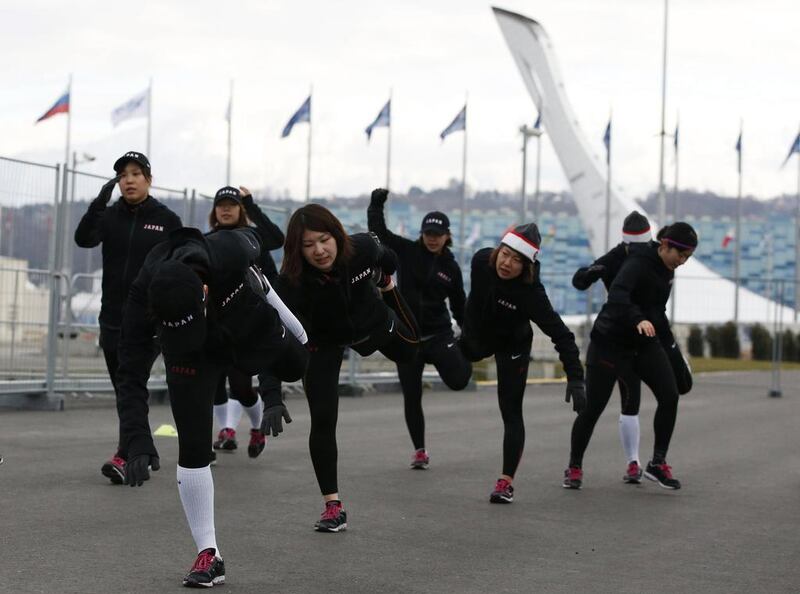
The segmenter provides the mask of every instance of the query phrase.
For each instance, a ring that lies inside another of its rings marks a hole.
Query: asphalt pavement
[[[649,481],[639,487],[623,484],[624,461],[618,437],[619,399],[614,395],[597,428],[584,461],[584,489],[567,491],[559,486],[568,455],[572,410],[563,400],[564,384],[528,386],[525,403],[527,447],[515,481],[515,503],[491,506],[487,497],[500,471],[502,427],[493,386],[463,393],[429,392],[424,399],[431,466],[427,471],[409,470],[412,449],[403,421],[402,398],[397,392],[341,399],[338,431],[340,492],[348,515],[348,531],[340,534],[319,534],[311,529],[323,508],[307,450],[309,419],[304,397],[294,395],[287,400],[294,421],[282,436],[269,439],[265,452],[256,461],[247,458],[244,421],[240,428],[241,450],[220,456],[215,468],[217,539],[226,562],[227,582],[214,592],[269,593],[697,592],[800,592],[800,465],[798,459],[800,416],[800,373],[785,373],[783,398],[767,398],[768,373],[710,374],[695,378],[695,389],[681,400],[678,421],[668,460],[684,488],[672,493]],[[175,486],[176,438],[156,438],[163,468],[143,487],[112,486],[98,469],[114,450],[117,428],[115,411],[110,405],[70,406],[63,412],[1,412],[0,428],[0,586],[0,593],[55,592],[176,592],[196,555]],[[641,456],[646,462],[652,446],[653,397],[643,388]],[[151,409],[151,424],[173,423],[168,405]]]

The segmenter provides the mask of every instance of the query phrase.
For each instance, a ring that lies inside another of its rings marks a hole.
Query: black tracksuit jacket
[[[378,291],[373,277],[378,271],[393,272],[396,266],[396,256],[371,233],[360,233],[349,236],[354,252],[348,262],[339,265],[326,274],[303,261],[304,269],[298,284],[292,284],[282,273],[278,290],[286,304],[302,323],[313,345],[335,346],[345,346],[369,336],[372,331],[388,323],[389,311]]]
[[[415,241],[397,235],[389,231],[386,226],[383,205],[373,201],[368,208],[368,227],[380,240],[397,254],[399,262],[398,285],[401,293],[415,317],[422,336],[428,336],[451,330],[451,319],[444,299],[448,299],[453,316],[459,326],[463,326],[465,295],[461,271],[451,251],[446,247],[440,255],[432,254],[419,239]]]
[[[165,240],[170,232],[182,226],[180,217],[151,196],[135,207],[130,207],[121,196],[117,201],[109,205],[99,198],[91,202],[75,231],[74,238],[77,245],[83,248],[92,248],[102,243],[103,274],[102,279],[102,296],[99,320],[101,326],[111,329],[118,329],[121,325],[123,308],[131,286],[151,249]]]
[[[258,264],[262,271],[267,277],[271,281],[275,279],[278,273],[275,262],[270,252],[279,249],[283,246],[285,239],[284,233],[255,203],[252,196],[247,196],[243,197],[243,204],[248,218],[252,221],[259,236],[262,248],[261,255],[258,260]]]
[[[650,242],[641,248],[631,251],[611,284],[607,301],[599,313],[592,330],[592,338],[602,342],[624,348],[635,349],[640,340],[648,340],[637,332],[636,327],[641,321],[648,320],[654,325],[660,342],[667,346],[675,343],[666,314],[665,307],[670,295],[674,273],[666,267],[658,254],[658,242]]]
[[[524,283],[521,277],[510,280],[500,279],[489,260],[493,248],[484,248],[474,254],[471,265],[471,289],[467,302],[463,340],[470,344],[479,345],[485,356],[498,352],[508,352],[527,347],[533,337],[530,322],[534,322],[553,342],[568,378],[581,380],[584,376],[574,336],[553,308],[539,277],[539,262],[534,262],[534,281],[530,284]]]
[[[600,278],[605,286],[607,291],[608,290],[626,258],[630,247],[627,243],[621,242],[604,255],[594,261],[590,266],[600,265],[604,266],[605,270]],[[582,291],[586,290],[596,281],[589,272],[589,267],[582,267],[577,270],[574,275],[572,281],[573,286],[577,289]]]

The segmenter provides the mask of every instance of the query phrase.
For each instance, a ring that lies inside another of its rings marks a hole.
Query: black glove
[[[686,360],[683,356],[677,344],[673,343],[671,347],[665,347],[676,382],[679,395],[683,395],[688,393],[692,389],[693,381],[691,370]]]
[[[605,273],[606,269],[604,265],[597,264],[589,267],[586,272],[587,277],[592,283],[601,278]]]
[[[371,196],[371,202],[380,205],[384,205],[388,198],[388,189],[379,188],[372,191]]]
[[[585,409],[587,404],[585,382],[582,380],[568,380],[567,384],[565,401],[569,403],[572,398],[573,411],[579,413]]]
[[[269,436],[271,431],[273,437],[277,437],[283,431],[282,420],[284,420],[287,424],[293,422],[285,405],[281,403],[265,407],[263,414],[263,418],[261,426],[261,431],[264,436]]]
[[[129,458],[125,467],[126,481],[131,487],[142,486],[143,482],[150,479],[150,470],[157,471],[160,469],[160,461],[158,455],[143,454],[139,454]]]
[[[110,201],[115,187],[119,181],[122,175],[117,175],[103,185],[97,197],[94,202],[99,205],[99,204],[106,205]]]

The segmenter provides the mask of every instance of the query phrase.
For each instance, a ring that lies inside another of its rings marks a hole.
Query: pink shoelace
[[[204,571],[211,567],[215,559],[215,555],[208,550],[203,550],[198,556],[192,568],[192,571]]]
[[[325,520],[330,519],[336,519],[340,512],[342,507],[340,502],[335,502],[326,504],[326,508],[322,514],[321,519]]]
[[[495,491],[502,492],[508,491],[511,485],[507,480],[503,479],[498,479],[496,484]]]

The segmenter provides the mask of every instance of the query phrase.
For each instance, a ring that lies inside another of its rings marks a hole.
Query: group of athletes
[[[496,247],[480,249],[471,257],[471,294],[465,295],[460,267],[454,257],[448,217],[438,210],[424,215],[418,237],[404,238],[388,230],[383,212],[389,191],[373,190],[367,213],[369,233],[348,234],[338,219],[322,205],[307,204],[294,211],[284,232],[257,206],[247,188],[222,187],[215,195],[207,233],[182,226],[179,217],[148,194],[153,177],[147,156],[131,150],[114,163],[115,177],[104,185],[75,230],[75,242],[86,249],[102,244],[103,270],[100,343],[116,395],[119,424],[118,450],[100,469],[113,483],[140,487],[160,465],[148,420],[148,378],[158,353],[163,355],[170,403],[178,434],[177,480],[180,499],[199,554],[182,585],[206,588],[225,581],[225,567],[215,536],[213,464],[217,451],[237,449],[236,429],[244,412],[250,423],[248,454],[255,459],[264,449],[267,435],[278,436],[291,418],[281,395],[281,382],[302,381],[310,412],[309,452],[325,506],[315,530],[336,533],[347,528],[347,516],[338,492],[337,432],[339,375],[346,348],[366,356],[378,351],[396,364],[404,400],[405,419],[414,449],[411,468],[429,467],[422,402],[424,365],[432,364],[449,389],[464,390],[472,376],[472,363],[493,356],[497,370],[498,402],[503,423],[502,470],[488,499],[493,503],[513,502],[513,482],[525,444],[523,406],[533,335],[531,321],[552,340],[567,376],[566,399],[577,413],[572,429],[569,461],[562,483],[566,489],[582,488],[582,460],[596,423],[617,383],[621,394],[620,436],[628,464],[624,482],[639,484],[643,476],[670,490],[681,488],[666,460],[680,396],[691,389],[691,372],[672,335],[665,312],[675,270],[691,256],[699,240],[691,226],[680,221],[660,230],[653,241],[648,220],[636,211],[625,219],[622,242],[589,266],[576,271],[572,284],[581,291],[602,279],[609,295],[593,326],[584,370],[574,336],[553,308],[540,278],[540,234],[535,222],[509,228]],[[642,381],[656,397],[653,456],[643,469],[639,459],[639,407]],[[280,272],[269,252],[284,247]],[[215,441],[212,431],[215,417],[219,430]],[[117,185],[122,196],[111,202]]]

